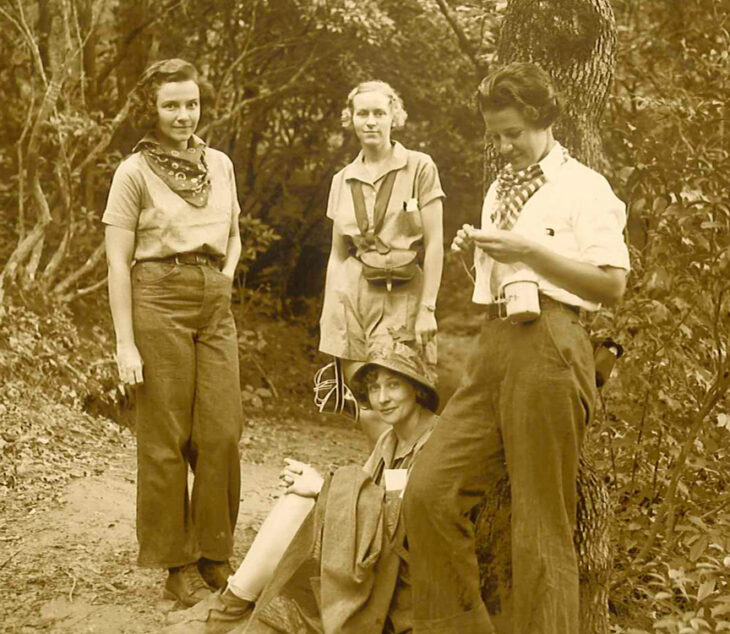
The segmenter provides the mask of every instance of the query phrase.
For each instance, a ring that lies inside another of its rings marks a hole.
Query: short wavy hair
[[[553,124],[561,113],[561,100],[549,75],[537,63],[514,62],[500,68],[483,79],[477,90],[477,101],[481,113],[513,107],[529,122],[536,127],[544,129]]]
[[[194,81],[200,89],[201,111],[206,103],[210,101],[213,93],[211,85],[206,81],[193,64],[177,57],[154,62],[144,72],[130,95],[130,119],[135,128],[145,131],[154,129],[157,123],[157,112],[156,103],[158,91],[161,85],[172,82]]]
[[[404,107],[403,100],[391,85],[383,81],[377,80],[370,80],[359,84],[352,89],[347,97],[346,106],[342,111],[341,118],[342,126],[348,129],[352,127],[352,118],[354,107],[354,99],[357,95],[368,92],[379,92],[388,98],[389,103],[393,117],[393,129],[401,128],[405,125],[408,115]]]

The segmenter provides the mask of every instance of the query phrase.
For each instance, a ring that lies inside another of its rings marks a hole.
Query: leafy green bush
[[[617,632],[721,632],[730,629],[729,547],[727,506],[730,502],[730,459],[727,424],[730,321],[730,210],[726,194],[730,185],[730,144],[725,130],[730,72],[726,62],[730,39],[718,20],[716,3],[692,0],[667,13],[665,3],[649,1],[638,11],[634,2],[616,2],[622,45],[606,140],[624,199],[630,201],[628,235],[631,244],[633,269],[625,303],[597,326],[616,329],[627,351],[605,393],[600,459],[609,478],[617,515],[614,539],[617,570],[612,600]]]

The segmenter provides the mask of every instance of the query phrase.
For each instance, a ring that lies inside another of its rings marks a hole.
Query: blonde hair
[[[393,117],[393,123],[392,128],[397,129],[403,127],[408,116],[400,96],[389,84],[383,81],[375,80],[371,80],[359,84],[351,90],[347,97],[346,106],[343,110],[341,115],[342,127],[347,128],[352,128],[352,118],[354,106],[354,98],[359,94],[370,92],[379,92],[388,98],[389,103]]]

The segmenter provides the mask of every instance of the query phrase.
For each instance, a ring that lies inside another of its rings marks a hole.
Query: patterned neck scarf
[[[512,228],[524,206],[533,194],[545,184],[547,180],[540,165],[536,163],[522,170],[515,171],[510,164],[501,170],[497,178],[497,197],[498,203],[491,220],[499,229],[508,230]],[[569,155],[566,148],[562,148],[562,163],[567,162]]]
[[[205,142],[193,135],[190,142],[190,146],[184,150],[173,150],[165,148],[152,133],[148,133],[143,139],[138,142],[133,151],[141,152],[151,170],[174,192],[190,204],[201,209],[207,205],[211,184],[207,165],[205,159]]]

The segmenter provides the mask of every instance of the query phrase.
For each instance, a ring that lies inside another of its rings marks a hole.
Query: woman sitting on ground
[[[422,357],[402,342],[389,341],[370,351],[366,362],[352,378],[356,396],[374,410],[390,427],[380,436],[364,467],[348,466],[337,469],[332,476],[324,478],[310,466],[290,459],[281,475],[285,491],[264,522],[238,571],[229,578],[227,587],[187,611],[169,613],[168,620],[177,623],[164,631],[194,633],[243,632],[410,632],[410,592],[404,550],[404,530],[400,517],[401,496],[411,464],[434,428],[438,396]]]

